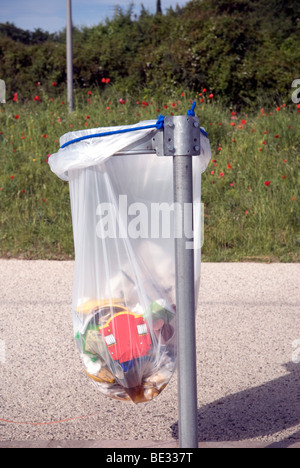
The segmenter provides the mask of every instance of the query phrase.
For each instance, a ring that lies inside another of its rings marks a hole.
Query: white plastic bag
[[[87,374],[102,392],[111,397],[123,400],[131,400],[136,403],[151,400],[160,393],[169,381],[176,367],[176,310],[173,211],[173,157],[158,157],[153,154],[115,155],[119,151],[139,145],[141,139],[154,130],[149,129],[91,139],[71,144],[50,157],[49,162],[51,168],[61,179],[69,181],[75,251],[75,265],[73,299],[73,319],[75,339]],[[201,221],[201,174],[205,169],[210,158],[209,140],[202,135],[201,142],[202,150],[200,156],[193,157],[194,218],[194,231],[195,243],[200,247]],[[61,138],[61,145],[75,138],[91,134],[113,131],[126,127],[112,127],[68,133]],[[200,274],[200,248],[195,250],[195,292],[198,297]],[[131,128],[154,124],[153,120],[125,128]]]

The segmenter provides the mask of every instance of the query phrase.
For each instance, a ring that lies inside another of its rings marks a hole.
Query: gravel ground
[[[170,441],[176,439],[178,422],[177,407],[177,379],[176,373],[165,390],[152,402],[137,405],[111,400],[99,393],[85,374],[73,338],[71,303],[74,262],[0,260],[0,437],[0,441],[79,440]],[[300,264],[202,263],[201,286],[197,313],[198,411],[199,441],[248,441],[273,444],[284,442],[288,445],[300,440],[300,379],[300,301],[299,288]]]

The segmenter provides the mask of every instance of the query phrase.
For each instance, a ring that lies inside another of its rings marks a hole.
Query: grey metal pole
[[[201,150],[200,133],[200,121],[197,117],[189,115],[185,116],[167,116],[164,121],[163,144],[163,156],[173,156],[173,177],[174,191],[176,279],[177,352],[178,356],[178,400],[179,422],[179,444],[181,448],[198,448],[197,409],[197,383],[196,358],[195,309],[194,266],[193,231],[193,155],[200,155]],[[157,154],[161,154],[158,143]]]
[[[187,247],[187,239],[183,234],[188,225],[191,233],[193,225],[193,215],[192,210],[185,210],[186,206],[193,206],[193,195],[192,156],[176,155],[173,158],[174,190],[174,201],[180,208],[181,216],[175,222],[182,235],[175,239],[176,277],[176,293],[177,327],[178,365],[178,392],[179,414],[179,447],[184,448],[198,448],[197,410],[197,383],[196,358],[195,313],[194,268],[194,250]]]
[[[73,94],[73,54],[72,31],[72,15],[71,0],[67,0],[67,17],[66,38],[66,42],[67,64],[67,93],[69,106],[69,110],[71,113],[74,109]]]

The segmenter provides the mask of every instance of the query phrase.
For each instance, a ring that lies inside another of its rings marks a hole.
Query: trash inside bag
[[[51,169],[64,180],[69,181],[75,251],[75,264],[73,294],[73,323],[75,340],[86,374],[102,393],[112,398],[137,403],[152,400],[166,387],[176,368],[176,314],[173,181],[173,160],[169,157],[158,157],[154,154],[131,151],[131,155],[115,153],[139,146],[141,139],[158,130],[147,130],[82,141],[61,149],[49,159]],[[195,292],[197,300],[200,279],[201,211],[201,175],[210,160],[210,149],[208,139],[203,137],[201,156],[193,157],[194,221],[195,265]],[[92,131],[85,131],[66,134],[60,139],[62,143]]]

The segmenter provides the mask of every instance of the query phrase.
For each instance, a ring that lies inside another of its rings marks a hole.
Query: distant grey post
[[[6,90],[5,81],[0,79],[0,103],[6,103]]]

